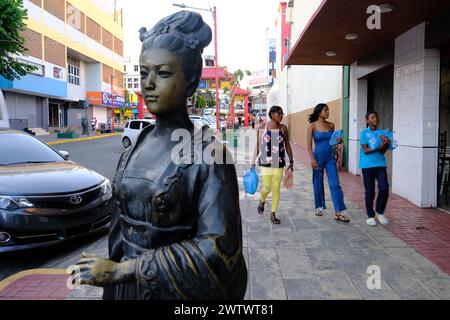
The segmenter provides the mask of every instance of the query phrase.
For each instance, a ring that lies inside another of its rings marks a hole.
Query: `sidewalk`
[[[327,210],[323,217],[314,216],[311,172],[306,152],[294,144],[295,170],[295,187],[291,190],[282,190],[278,215],[281,225],[270,224],[268,212],[263,217],[256,213],[260,193],[250,196],[243,191],[242,174],[250,165],[236,164],[240,191],[240,200],[243,228],[244,253],[248,270],[248,284],[246,299],[440,299],[450,299],[449,252],[450,216],[438,210],[417,208],[405,200],[395,195],[391,196],[386,216],[392,221],[387,228],[382,226],[370,227],[365,224],[364,195],[360,177],[356,177],[348,173],[340,173],[351,224],[336,223],[333,219],[333,210],[328,188],[326,186]],[[0,299],[31,299],[35,298],[60,299],[101,299],[102,289],[87,286],[77,290],[68,290],[65,283],[68,276],[62,275],[55,279],[48,275],[37,274],[33,277],[12,279],[0,282]],[[380,289],[368,289],[368,266],[379,267],[381,284]],[[49,298],[43,291],[46,283],[54,283],[60,287]],[[106,257],[105,240],[92,247]],[[242,160],[245,155],[243,145],[239,143],[237,154]],[[71,257],[69,262],[76,261],[76,257]],[[265,208],[270,208],[270,199]],[[66,265],[56,267],[65,269]]]
[[[57,138],[57,134],[52,134],[41,136],[36,136],[36,138],[43,142],[44,142],[49,145],[56,145],[60,144],[76,142],[83,141],[93,140],[122,135],[121,131],[120,133],[99,134],[91,133],[89,134],[91,135],[81,135],[81,133],[79,133],[79,138],[68,139],[64,138]]]

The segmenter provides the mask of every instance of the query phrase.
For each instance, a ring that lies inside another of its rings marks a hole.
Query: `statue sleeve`
[[[198,191],[198,217],[195,237],[191,239],[165,246],[146,253],[138,258],[136,269],[139,295],[144,299],[244,299],[247,280],[247,274],[242,252],[242,231],[239,204],[239,193],[235,169],[234,165],[218,164],[203,165],[201,184]]]

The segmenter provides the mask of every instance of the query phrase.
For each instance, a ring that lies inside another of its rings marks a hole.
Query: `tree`
[[[242,80],[244,76],[244,72],[240,69],[236,70],[233,74],[235,78],[234,84],[235,84],[239,85],[241,80]]]
[[[20,62],[15,59],[15,55],[25,54],[27,50],[25,47],[25,39],[21,33],[26,30],[26,25],[23,20],[27,18],[27,11],[23,6],[23,0],[1,0],[0,3],[0,75],[9,80],[19,79],[19,78],[36,69],[36,67],[26,64]]]
[[[197,96],[195,104],[196,108],[203,108],[207,106],[207,102],[204,96],[199,94],[198,96],[197,94]]]
[[[251,71],[247,70],[244,71],[240,69],[237,69],[233,74],[235,78],[233,84],[235,84],[239,85],[242,80],[244,77],[244,72],[246,76],[248,76],[252,75]]]

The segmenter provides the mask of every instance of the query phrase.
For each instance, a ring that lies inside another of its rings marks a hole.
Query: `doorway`
[[[450,45],[446,48],[441,48],[440,85],[439,112],[439,132],[438,155],[437,190],[438,198],[437,202],[439,207],[450,212],[450,190],[449,186],[450,182]]]
[[[59,127],[60,125],[60,105],[56,103],[49,103],[49,126],[54,127]]]

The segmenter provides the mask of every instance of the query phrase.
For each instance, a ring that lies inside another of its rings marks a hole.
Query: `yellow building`
[[[24,6],[28,12],[27,27],[24,33],[25,45],[28,50],[27,55],[16,57],[22,61],[36,66],[37,70],[19,80],[9,81],[0,77],[0,86],[4,91],[12,126],[18,129],[29,128],[43,128],[50,131],[61,127],[80,127],[83,114],[83,108],[89,101],[88,118],[96,117],[98,125],[107,124],[112,115],[111,106],[124,107],[123,76],[123,34],[121,22],[112,18],[110,14],[99,7],[91,0],[23,0]],[[111,87],[114,87],[114,98],[111,102]]]

